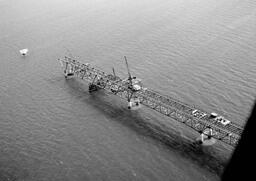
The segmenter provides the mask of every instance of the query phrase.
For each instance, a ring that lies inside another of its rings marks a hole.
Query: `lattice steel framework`
[[[82,79],[90,82],[90,85],[94,85],[98,88],[104,89],[109,92],[129,101],[132,97],[133,98],[139,99],[142,104],[154,110],[186,125],[190,127],[200,133],[214,138],[232,146],[236,146],[239,140],[243,130],[243,127],[239,125],[232,122],[230,124],[224,125],[214,119],[210,119],[210,114],[203,111],[207,115],[202,118],[198,118],[192,113],[194,109],[200,110],[173,98],[159,93],[153,90],[143,87],[140,90],[136,91],[133,90],[129,87],[131,82],[127,79],[122,79],[119,77],[111,74],[107,74],[104,72],[93,67],[89,64],[85,64],[81,63],[76,60],[69,57],[65,57],[59,60],[64,68],[64,72],[66,77],[69,70],[69,75],[73,75]],[[207,129],[212,131],[207,133],[205,131]]]

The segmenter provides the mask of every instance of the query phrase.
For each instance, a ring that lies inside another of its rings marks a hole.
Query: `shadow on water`
[[[218,175],[221,175],[225,166],[227,162],[227,158],[222,158],[216,153],[212,147],[204,147],[193,142],[183,137],[173,128],[167,128],[163,125],[155,124],[147,119],[142,117],[138,112],[134,112],[130,111],[124,107],[118,106],[106,99],[107,94],[103,91],[99,91],[91,94],[85,92],[88,91],[80,88],[84,86],[76,79],[66,80],[69,89],[73,94],[78,95],[85,94],[89,95],[88,99],[82,99],[87,104],[89,104],[94,107],[112,120],[116,121],[124,125],[139,134],[145,136],[152,138],[156,141],[160,142],[169,149],[171,148],[172,150],[177,152],[183,156],[195,162],[201,166]],[[76,98],[81,98],[80,96]]]

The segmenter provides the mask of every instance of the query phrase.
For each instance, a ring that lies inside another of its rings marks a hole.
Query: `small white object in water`
[[[20,54],[24,56],[27,55],[28,51],[28,49],[22,49],[21,51],[20,49]]]

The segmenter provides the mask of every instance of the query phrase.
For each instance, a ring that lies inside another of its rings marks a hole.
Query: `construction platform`
[[[103,89],[107,91],[112,94],[119,96],[119,97],[127,100],[130,104],[132,100],[136,100],[140,103],[160,113],[172,118],[177,121],[190,127],[196,131],[200,133],[203,142],[208,139],[214,139],[219,140],[225,143],[234,147],[237,145],[243,131],[243,127],[233,122],[227,120],[221,119],[224,117],[218,116],[220,117],[215,116],[215,119],[211,114],[182,102],[173,98],[159,93],[153,90],[144,87],[140,84],[140,80],[136,80],[136,77],[132,78],[130,74],[127,62],[126,57],[125,58],[129,77],[125,79],[116,76],[113,68],[113,74],[107,74],[104,72],[93,67],[89,63],[84,64],[72,58],[66,56],[62,59],[59,59],[64,69],[64,73],[66,78],[74,76],[90,82],[89,85],[89,92],[95,91],[99,89]]]

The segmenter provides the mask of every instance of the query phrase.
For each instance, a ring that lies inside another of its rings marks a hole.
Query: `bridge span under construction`
[[[64,58],[58,59],[60,62],[64,70],[64,76],[67,78],[75,76],[89,82],[89,92],[91,93],[101,89],[103,89],[110,93],[118,96],[128,101],[128,109],[139,109],[141,104],[175,120],[197,131],[200,135],[199,142],[206,145],[212,145],[218,140],[234,147],[237,145],[243,131],[243,127],[215,113],[208,113],[202,110],[189,105],[169,96],[163,95],[158,92],[145,87],[142,85],[141,80],[131,76],[126,57],[124,57],[128,73],[128,78],[122,79],[115,74],[114,67],[113,69],[113,73],[109,74],[93,67],[87,63],[82,63],[73,58],[65,56]]]

